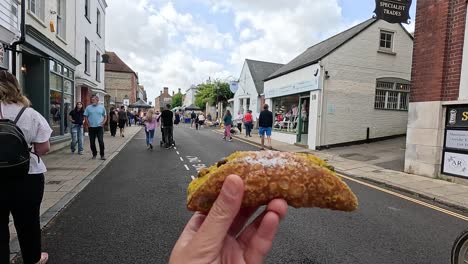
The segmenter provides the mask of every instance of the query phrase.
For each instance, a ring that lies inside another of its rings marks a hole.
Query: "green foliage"
[[[182,106],[183,100],[183,95],[180,93],[175,94],[172,98],[171,108],[172,106],[172,108],[177,107],[178,107]]]
[[[200,108],[205,109],[207,101],[211,106],[216,105],[216,102],[221,102],[226,103],[229,99],[233,98],[234,94],[230,91],[228,83],[217,80],[211,83],[205,83],[198,85],[199,90],[195,96],[195,105]]]

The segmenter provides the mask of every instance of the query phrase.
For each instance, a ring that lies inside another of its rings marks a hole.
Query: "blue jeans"
[[[72,124],[71,129],[71,134],[72,138],[71,149],[72,152],[75,152],[77,142],[78,144],[78,152],[83,152],[83,129],[82,125],[74,124]]]
[[[251,134],[251,132],[253,124],[252,122],[246,122],[245,125],[246,132],[246,136],[250,136]]]
[[[147,147],[149,144],[153,144],[154,138],[154,136],[155,130],[145,130],[146,134],[146,141]]]

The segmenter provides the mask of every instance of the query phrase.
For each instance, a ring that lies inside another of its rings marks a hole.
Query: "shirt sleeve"
[[[88,108],[86,108],[84,112],[84,116],[88,116]]]
[[[34,120],[37,123],[36,128],[35,135],[33,136],[32,143],[43,143],[49,141],[52,131],[48,123],[42,115],[37,112],[35,117]]]
[[[107,115],[106,109],[103,107],[103,109],[102,107],[103,111],[102,115],[105,116]]]

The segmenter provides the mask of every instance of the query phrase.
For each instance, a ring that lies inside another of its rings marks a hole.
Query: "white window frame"
[[[64,40],[66,40],[66,0],[57,0],[57,35]]]
[[[86,37],[85,39],[85,73],[89,75],[90,75],[90,42]]]
[[[44,21],[44,17],[45,13],[44,14],[45,4],[44,0],[28,0],[28,11],[34,15],[41,20]]]
[[[380,110],[389,110],[404,111],[408,111],[409,103],[409,99],[411,87],[410,82],[405,80],[397,80],[399,79],[392,80],[389,78],[383,78],[381,79],[377,79],[376,84],[376,89],[374,103],[374,108]],[[384,96],[384,100],[382,100],[382,96]]]
[[[96,15],[97,13],[96,22],[96,32],[99,37],[101,37],[101,13],[99,9],[97,9]]]
[[[393,52],[394,47],[395,33],[395,32],[387,30],[381,29],[379,33],[379,50],[382,51]],[[387,38],[383,39],[381,34],[385,34],[386,36],[390,36],[390,47],[387,47],[387,45],[383,46],[382,45],[382,41],[386,44],[388,43],[388,39]]]
[[[100,82],[101,80],[101,70],[100,66],[101,68],[100,60],[101,56],[100,52],[96,50],[96,64],[95,62],[96,66],[96,81]]]

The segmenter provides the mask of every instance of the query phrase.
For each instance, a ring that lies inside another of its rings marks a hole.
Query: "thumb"
[[[218,248],[221,249],[224,240],[233,221],[239,212],[242,201],[244,190],[244,185],[242,179],[236,175],[230,175],[226,177],[220,193],[194,239],[194,241],[198,241],[193,245],[201,245],[207,249],[211,249],[214,250]]]

